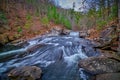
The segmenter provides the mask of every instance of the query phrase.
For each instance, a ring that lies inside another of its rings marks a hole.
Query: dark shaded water
[[[71,34],[71,36],[46,36],[31,40],[25,43],[22,47],[22,48],[5,52],[0,53],[0,73],[1,77],[0,80],[6,80],[4,76],[4,75],[12,69],[16,67],[24,66],[29,65],[35,65],[42,68],[43,72],[42,80],[90,80],[89,76],[91,75],[86,73],[83,70],[78,68],[78,63],[80,59],[88,58],[90,56],[97,56],[98,54],[98,52],[91,47],[95,46],[88,40],[82,39],[76,36]]]

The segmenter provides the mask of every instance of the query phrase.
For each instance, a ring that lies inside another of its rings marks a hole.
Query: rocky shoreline
[[[102,31],[100,37],[94,41],[101,43],[94,48],[96,48],[101,50],[101,55],[97,57],[90,57],[86,59],[80,60],[79,65],[79,67],[84,69],[86,71],[96,76],[94,76],[95,78],[95,80],[119,80],[120,78],[120,51],[119,53],[120,47],[120,35],[118,27],[113,25],[113,26],[110,27]]]

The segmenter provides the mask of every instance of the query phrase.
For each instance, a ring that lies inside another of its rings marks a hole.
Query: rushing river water
[[[16,67],[26,66],[31,65],[35,65],[42,68],[43,72],[42,80],[90,80],[89,76],[91,75],[87,73],[81,68],[80,70],[78,67],[78,62],[82,59],[87,58],[91,56],[97,56],[98,54],[98,52],[91,47],[95,46],[88,40],[83,39],[78,37],[79,36],[75,36],[75,33],[71,33],[70,35],[66,36],[45,36],[27,41],[27,42],[22,45],[22,48],[13,50],[0,53],[0,80],[6,80],[6,77],[3,76],[12,69]]]

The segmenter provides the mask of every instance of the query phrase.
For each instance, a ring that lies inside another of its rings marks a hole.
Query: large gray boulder
[[[10,72],[8,75],[8,77],[12,80],[35,80],[40,78],[41,76],[42,71],[39,67],[33,66],[25,66],[23,67],[19,67],[12,70]]]
[[[114,58],[112,60],[112,58],[98,57],[89,57],[91,58],[84,59],[79,62],[79,67],[86,69],[84,70],[92,74],[99,74],[113,72],[119,72],[120,70],[120,64],[119,60]]]
[[[107,73],[105,74],[101,74],[96,76],[96,80],[120,80],[120,73]]]

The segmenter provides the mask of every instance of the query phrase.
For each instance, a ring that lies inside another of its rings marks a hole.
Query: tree
[[[118,20],[120,26],[120,0],[118,2]]]
[[[118,17],[119,13],[118,15],[118,9],[119,5],[118,7],[119,3],[119,0],[114,0],[114,5],[112,6],[115,6],[115,11],[114,9],[115,15],[116,19],[117,17],[117,22],[119,22]]]

